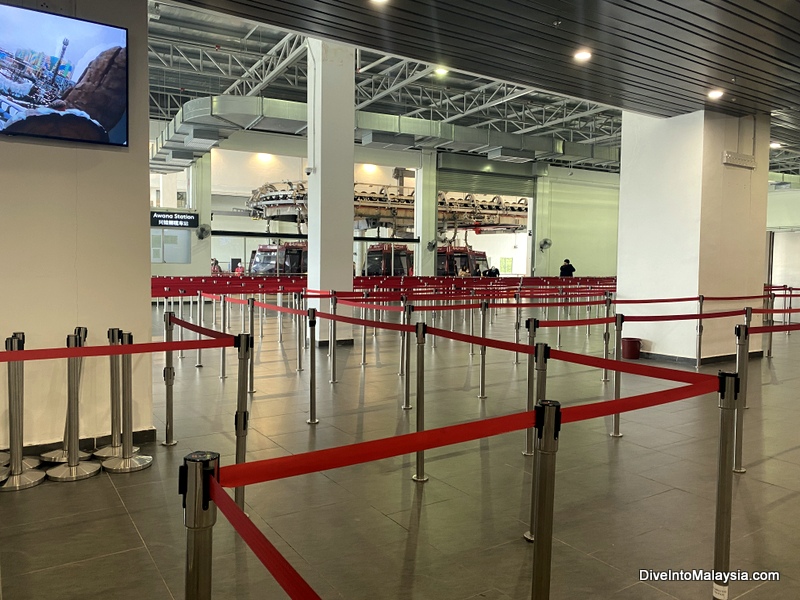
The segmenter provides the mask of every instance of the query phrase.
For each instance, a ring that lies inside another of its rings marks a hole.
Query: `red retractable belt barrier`
[[[156,342],[126,345],[92,346],[73,348],[38,349],[17,351],[0,351],[0,363],[35,360],[46,360],[76,357],[89,357],[112,356],[198,349],[232,347],[236,339],[230,335],[225,338],[176,342]]]
[[[562,408],[562,423],[574,422],[616,414],[656,406],[705,394],[719,391],[719,380],[712,376],[708,381],[657,392],[653,392],[625,398],[571,407]]]
[[[752,311],[753,314],[777,314],[796,313],[800,312],[800,308],[796,308],[788,309],[781,308],[769,309],[753,308]]]
[[[698,301],[699,297],[695,296],[693,297],[667,298],[653,299],[615,299],[613,304],[638,304],[661,303],[673,303],[694,301]]]
[[[277,458],[222,467],[220,471],[220,483],[224,488],[236,487],[339,468],[440,447],[446,446],[533,427],[535,423],[535,412],[522,412],[413,433]]]
[[[404,308],[400,306],[387,306],[374,304],[370,304],[352,301],[343,300],[339,300],[338,303],[342,305],[349,306],[364,308],[375,310],[395,312],[403,312]],[[371,297],[370,300],[374,300]]]
[[[283,307],[278,305],[268,304],[263,303],[256,301],[253,306],[262,308],[273,311],[286,313],[290,314],[301,315],[308,315],[307,311],[298,309],[294,309],[287,307]]]
[[[317,594],[246,515],[235,503],[215,479],[211,477],[210,496],[217,506],[260,561],[293,600],[321,600]]]
[[[219,339],[224,339],[228,338],[233,339],[236,337],[229,334],[210,329],[179,319],[173,315],[171,321],[174,324],[204,336]]]
[[[719,296],[721,297],[704,296],[704,301],[732,301],[736,300],[738,301],[747,300],[762,299],[769,296],[763,294],[761,295],[755,295],[733,296]]]
[[[539,321],[538,326],[542,328],[562,327],[573,326],[594,325],[598,324],[615,323],[616,319],[613,317],[601,317],[603,318],[567,320],[559,320]]]
[[[667,315],[625,315],[625,322],[643,322],[672,321],[723,318],[739,316],[743,315],[745,311],[741,309],[739,310],[689,314]]]
[[[751,327],[747,330],[752,334],[771,333],[793,331],[800,330],[800,324],[793,324],[791,325],[767,326]]]
[[[504,350],[526,354],[534,354],[535,350],[533,346],[501,341],[492,339],[453,332],[446,330],[430,327],[426,327],[426,333],[440,337],[477,345],[491,347]]]
[[[413,333],[417,330],[414,326],[360,319],[316,311],[316,317],[360,326],[373,327],[397,331]]]

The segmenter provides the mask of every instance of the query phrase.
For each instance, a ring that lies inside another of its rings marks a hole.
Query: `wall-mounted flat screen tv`
[[[0,134],[21,135],[124,146],[128,146],[128,70],[127,29],[0,4]]]

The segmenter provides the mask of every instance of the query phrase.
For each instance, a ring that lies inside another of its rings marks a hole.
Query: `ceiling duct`
[[[207,129],[198,129],[192,128],[191,132],[184,138],[184,146],[189,149],[201,151],[209,151],[220,142],[219,132]]]
[[[181,163],[190,164],[194,161],[195,157],[194,152],[190,151],[178,150],[171,150],[167,155],[167,161],[173,163]]]
[[[364,133],[361,142],[362,146],[368,146],[374,148],[393,150],[406,150],[415,146],[415,140],[413,135],[397,135],[372,131]]]
[[[501,147],[493,149],[488,152],[487,157],[490,160],[514,163],[524,163],[536,161],[536,153],[531,151],[510,149]]]

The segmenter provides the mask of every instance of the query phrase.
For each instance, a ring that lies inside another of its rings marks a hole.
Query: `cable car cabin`
[[[413,275],[413,259],[414,253],[408,249],[408,245],[394,244],[387,244],[372,245],[368,248],[366,262],[363,274],[367,276],[409,276]],[[394,249],[394,260],[392,260],[392,246]]]
[[[268,276],[305,274],[308,270],[308,251],[306,242],[293,242],[279,245],[260,245],[257,250],[252,253],[249,271],[251,275]]]
[[[481,251],[475,251],[467,247],[446,246],[437,248],[437,276],[458,276],[463,273],[469,273],[469,276],[482,276],[484,272],[488,270],[488,263],[485,252]]]

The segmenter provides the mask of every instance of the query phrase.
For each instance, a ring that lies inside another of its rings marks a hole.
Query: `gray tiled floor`
[[[532,547],[520,537],[528,527],[531,459],[524,457],[522,432],[428,451],[426,466],[430,481],[423,485],[410,481],[415,467],[412,455],[248,487],[247,507],[250,517],[323,598],[369,599],[514,600],[530,597]],[[622,415],[622,440],[607,437],[609,423],[599,420],[564,425],[558,454],[551,599],[706,600],[710,583],[639,582],[639,569],[696,569],[712,567],[718,414],[715,397],[707,396]],[[18,493],[0,495],[0,566],[3,600],[94,598],[183,598],[184,529],[176,482],[177,468],[188,451],[202,449],[221,452],[223,465],[233,463],[236,363],[231,352],[225,381],[218,378],[219,353],[206,351],[204,369],[195,369],[194,351],[177,362],[175,448],[146,444],[143,451],[156,457],[153,468],[136,474],[98,477],[73,484],[48,484]],[[325,352],[318,352],[318,426],[308,426],[308,371],[296,373],[293,325],[286,319],[283,349],[278,346],[276,320],[268,316],[257,353],[248,447],[251,461],[413,432],[416,412],[401,410],[402,380],[398,375],[399,336],[389,332],[367,337],[368,366],[360,366],[360,331],[356,331],[354,348],[339,348],[340,383],[329,385]],[[752,361],[744,448],[747,473],[735,478],[731,558],[732,569],[781,571],[781,582],[733,582],[730,597],[748,600],[800,598],[800,406],[797,402],[800,335],[775,335],[775,359]],[[525,403],[525,364],[513,365],[509,354],[488,350],[487,400],[477,399],[478,359],[461,344],[439,339],[437,349],[426,348],[426,419],[428,428],[519,411]],[[285,598],[285,594],[220,514],[214,541],[214,598]],[[549,361],[548,396],[568,405],[608,398],[610,388],[592,368]],[[602,349],[599,327],[587,338],[583,327],[564,331],[563,349],[597,354]],[[163,440],[163,357],[154,358],[155,423]],[[623,395],[663,389],[667,384],[625,375]],[[496,339],[513,340],[513,315],[502,311],[488,333]],[[543,331],[539,341],[556,342],[553,332]],[[233,329],[238,332],[238,311],[233,310]],[[723,364],[703,369],[710,372],[733,365]],[[154,313],[155,340],[161,318]]]

